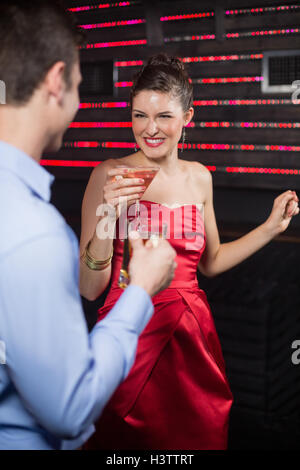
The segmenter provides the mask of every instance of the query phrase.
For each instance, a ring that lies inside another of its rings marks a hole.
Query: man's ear
[[[184,118],[184,125],[187,126],[191,121],[194,115],[194,108],[192,107],[185,113]]]
[[[62,104],[66,86],[64,75],[65,73],[65,62],[59,61],[54,64],[50,69],[47,74],[44,82],[49,95],[57,99],[58,104]]]

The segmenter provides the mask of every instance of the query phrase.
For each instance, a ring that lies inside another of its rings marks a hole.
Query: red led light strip
[[[109,22],[93,24],[89,24],[81,25],[79,26],[83,29],[92,29],[110,27],[127,26],[131,25],[142,24],[146,22],[146,20],[144,19],[134,19],[130,20],[125,20]]]
[[[300,122],[248,122],[208,121],[193,121],[186,127],[195,128],[241,128],[245,129],[260,128],[287,129],[300,129]],[[132,122],[74,122],[68,127],[71,129],[82,129],[109,128],[132,128]]]
[[[240,55],[236,54],[230,55],[216,56],[212,56],[186,57],[180,59],[185,63],[196,62],[210,62],[227,61],[248,60],[256,60],[264,58],[262,53],[258,53],[256,54],[242,54]]]
[[[225,33],[225,37],[229,39],[247,37],[266,36],[296,34],[300,32],[299,28],[290,28],[292,29],[270,30],[263,30],[243,32],[236,33],[238,32]],[[164,39],[165,43],[172,42],[191,41],[208,40],[215,39],[215,35],[211,34],[206,35],[202,35],[198,36],[199,35],[187,36],[176,36]]]
[[[142,45],[146,45],[148,40],[144,39],[140,39],[138,40],[118,41],[112,42],[108,42],[98,43],[88,44],[79,48],[83,49],[94,49],[110,47],[118,47],[129,46]]]
[[[193,103],[194,106],[248,106],[285,105],[300,105],[300,99],[296,100],[288,99],[241,99],[237,98],[235,99],[219,100],[215,99],[207,100],[195,100]],[[95,109],[104,108],[102,109],[111,108],[126,108],[130,106],[128,102],[100,102],[96,103],[81,103],[78,109]]]
[[[244,60],[259,60],[263,58],[262,52],[257,54],[244,54],[238,55],[238,54],[222,56],[202,56],[188,57],[180,58],[184,63],[205,62],[233,61]],[[145,63],[141,60],[133,61],[117,61],[113,64],[117,67],[142,66]]]
[[[146,23],[146,19],[132,19],[130,20],[125,20],[109,22],[102,23],[88,24],[80,25],[81,28],[86,29],[96,29],[108,27],[126,26]],[[214,16],[214,12],[209,12],[205,13],[199,13],[182,15],[170,16],[161,17],[160,19],[162,22],[167,21],[194,19],[210,17]]]
[[[203,13],[184,14],[180,15],[166,16],[160,18],[160,21],[164,22],[167,21],[186,20],[189,19],[200,19],[214,16],[214,12],[201,12]]]
[[[224,13],[227,15],[237,15],[252,14],[256,14],[269,13],[286,11],[299,9],[300,7],[299,5],[292,5],[284,6],[286,5],[283,6],[265,7],[246,9],[242,9],[228,10]]]
[[[211,100],[195,100],[193,103],[194,106],[257,106],[264,105],[262,106],[271,105],[300,105],[300,99],[296,100],[286,99],[237,99],[219,100],[213,99]]]
[[[43,166],[65,167],[95,167],[102,162],[88,161],[80,161],[74,160],[76,161],[66,160],[57,160],[41,159],[39,163]]]
[[[232,39],[247,37],[266,36],[295,34],[299,34],[300,30],[299,28],[291,28],[293,29],[271,30],[264,30],[244,32],[237,33],[235,32],[225,34],[225,38]],[[140,40],[118,41],[112,42],[92,43],[85,46],[81,46],[80,49],[94,49],[110,47],[119,47],[141,45],[147,45],[147,39],[138,39]],[[175,42],[189,41],[212,40],[216,39],[214,34],[203,34],[205,35],[181,36],[176,36],[164,39],[164,43]]]
[[[259,82],[263,81],[263,77],[261,76],[247,76],[245,77],[226,77],[218,78],[220,77],[206,78],[195,78],[191,80],[190,79],[191,83],[196,84],[217,84],[236,83],[240,83]],[[114,86],[117,87],[131,87],[133,83],[132,81],[123,81],[121,82],[116,82]]]
[[[283,5],[285,6],[265,7],[246,9],[226,10],[225,14],[228,16],[232,15],[255,14],[260,13],[279,12],[291,10],[299,9],[300,7],[299,5]],[[78,7],[69,8],[68,10],[75,13],[79,12],[92,10],[97,9],[104,9],[116,7],[123,7],[130,6],[141,2],[132,0],[130,1],[122,2],[108,3],[96,5],[90,5]],[[181,15],[169,16],[161,17],[161,21],[168,21],[177,20],[198,18],[202,18],[214,16],[214,12],[203,12],[205,13],[200,13]]]
[[[214,121],[203,121],[201,122],[191,122],[189,127],[194,128],[238,128],[249,129],[256,128],[254,129],[261,128],[287,129],[293,129],[300,128],[300,122],[234,122],[220,121],[222,122]]]
[[[97,9],[103,9],[117,7],[123,7],[128,6],[139,3],[141,2],[133,1],[120,2],[112,3],[108,3],[96,5],[91,5],[78,7],[70,8],[68,10],[74,13],[85,11],[87,11]]]
[[[189,150],[221,150],[230,151],[234,150],[243,151],[262,151],[283,152],[281,151],[290,152],[300,152],[300,146],[290,145],[273,145],[251,144],[230,144],[208,143],[184,143],[184,149]],[[135,148],[135,142],[115,142],[107,141],[109,142],[91,141],[75,141],[73,142],[65,142],[63,145],[64,148]],[[178,144],[178,148],[182,149],[182,143]]]
[[[291,175],[300,175],[300,170],[298,169],[287,169],[277,168],[245,167],[223,167],[227,173],[245,173],[266,174],[272,174]]]
[[[129,107],[129,103],[127,102],[101,102],[97,103],[82,103],[79,105],[79,109],[91,109],[96,108],[94,109],[101,108],[122,108]]]
[[[300,175],[300,170],[298,169],[267,168],[257,167],[225,167],[210,165],[206,165],[207,169],[212,172],[242,173],[267,174],[295,175]],[[57,160],[53,160],[43,159],[39,162],[42,166],[57,167],[95,167],[102,163],[102,161],[97,161]]]
[[[207,143],[188,143],[184,145],[184,149],[191,150],[197,150],[195,149],[204,150],[222,150],[229,151],[233,150],[244,151],[269,151],[280,152],[284,151],[295,152],[300,152],[300,146],[278,145],[272,145],[250,144],[219,144],[213,143],[215,144]],[[178,144],[179,148],[182,149],[182,144]]]
[[[144,62],[141,60],[134,60],[130,61],[118,61],[114,62],[114,64],[116,67],[120,67],[137,66],[142,66]]]
[[[133,83],[132,81],[124,81],[120,82],[117,82],[113,85],[118,88],[121,87],[131,87]]]
[[[289,29],[269,30],[250,31],[248,32],[232,33],[228,33],[226,34],[226,38],[231,39],[235,38],[250,37],[276,35],[282,35],[297,34],[300,32],[299,28],[293,28]]]
[[[232,83],[259,82],[263,81],[263,77],[261,76],[248,76],[244,77],[227,77],[217,78],[219,77],[211,78],[196,78],[191,80],[193,84],[221,84]]]
[[[129,122],[74,122],[68,127],[71,128],[77,128],[75,129],[82,128],[131,128],[133,123]]]
[[[203,35],[183,36],[176,36],[168,38],[164,38],[164,42],[168,43],[169,42],[173,42],[190,41],[209,40],[213,40],[215,39],[215,35],[213,34],[205,34]]]

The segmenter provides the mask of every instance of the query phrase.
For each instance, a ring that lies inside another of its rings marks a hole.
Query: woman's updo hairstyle
[[[151,90],[170,94],[179,99],[184,112],[188,111],[193,104],[193,89],[183,63],[177,58],[171,57],[164,53],[160,53],[149,58],[147,62],[138,73],[134,76],[130,96],[130,103],[132,108],[133,98],[140,92],[144,90]]]

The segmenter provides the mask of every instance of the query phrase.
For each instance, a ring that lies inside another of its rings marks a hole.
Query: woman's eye
[[[144,117],[144,115],[140,114],[135,114],[134,117],[137,118]]]
[[[162,115],[159,117],[166,118],[170,118],[173,116],[167,115]]]

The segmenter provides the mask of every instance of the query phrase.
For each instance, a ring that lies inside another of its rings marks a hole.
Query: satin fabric
[[[163,449],[182,450],[227,449],[228,422],[229,414],[232,403],[232,396],[225,373],[225,366],[221,349],[211,312],[204,291],[199,288],[196,275],[197,265],[205,248],[205,234],[202,208],[191,204],[173,208],[145,200],[141,204],[141,220],[150,219],[156,225],[161,227],[164,222],[168,223],[169,232],[167,238],[177,252],[176,261],[178,265],[172,282],[168,288],[153,297],[155,313],[140,337],[135,362],[127,378],[116,391],[96,424],[96,432],[86,444],[86,449]],[[106,316],[123,291],[117,285],[122,259],[123,245],[119,223],[114,244],[114,256],[112,274],[112,285],[104,305],[99,311],[99,322]]]

